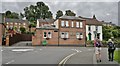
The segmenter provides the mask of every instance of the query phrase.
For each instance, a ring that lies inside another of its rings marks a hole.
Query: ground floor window
[[[61,32],[61,38],[69,38],[69,33],[67,32]]]
[[[44,32],[44,38],[47,38],[47,34],[48,33]]]
[[[52,38],[52,36],[51,32],[48,32],[48,38]]]
[[[76,38],[83,38],[83,34],[80,32],[76,32]]]

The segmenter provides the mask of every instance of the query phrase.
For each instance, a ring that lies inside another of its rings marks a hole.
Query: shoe
[[[100,61],[101,63],[101,60]]]

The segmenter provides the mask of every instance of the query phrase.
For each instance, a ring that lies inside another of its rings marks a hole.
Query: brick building
[[[3,21],[4,23],[3,19],[3,15],[4,14],[0,13],[0,45],[2,45],[2,39],[5,31],[3,30],[5,29],[4,25]]]
[[[24,27],[27,31],[28,30],[29,22],[26,20],[17,19],[5,18],[6,29],[14,29],[18,32],[20,32],[20,27]]]
[[[42,45],[42,41],[45,40],[46,40],[48,45],[84,45],[85,43],[85,34],[86,36],[85,32],[86,34],[85,29],[85,20],[74,16],[63,16],[61,17],[55,21],[54,20],[51,22],[50,22],[51,20],[46,21],[47,20],[45,20],[48,24],[43,23],[45,24],[44,25],[42,24],[43,25],[39,24],[44,22],[41,22],[41,20],[38,20],[37,22],[37,26],[35,36],[33,36],[32,44],[35,45]]]

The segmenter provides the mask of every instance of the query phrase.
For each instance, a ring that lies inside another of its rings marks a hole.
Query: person
[[[113,39],[109,39],[108,42],[108,53],[109,61],[113,61],[115,48],[114,42],[111,40]]]
[[[101,62],[101,47],[102,45],[99,39],[96,39],[95,43],[94,41],[95,45],[94,43],[95,49],[95,50],[97,62]]]

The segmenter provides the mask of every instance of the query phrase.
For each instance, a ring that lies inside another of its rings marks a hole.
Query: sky
[[[71,10],[77,14],[76,16],[81,16],[85,17],[92,18],[93,15],[96,15],[96,18],[101,21],[110,22],[115,23],[113,24],[118,24],[118,1],[120,0],[99,0],[101,1],[97,0],[88,0],[90,1],[86,0],[44,0],[43,2],[47,5],[49,6],[50,10],[51,11],[52,11],[54,18],[56,14],[56,13],[58,10],[62,10],[65,13],[66,10]],[[32,4],[32,5],[36,5],[36,2],[43,1],[41,0],[0,0],[0,12],[4,12],[8,10],[20,13],[20,12],[24,12],[23,9],[28,6]]]

